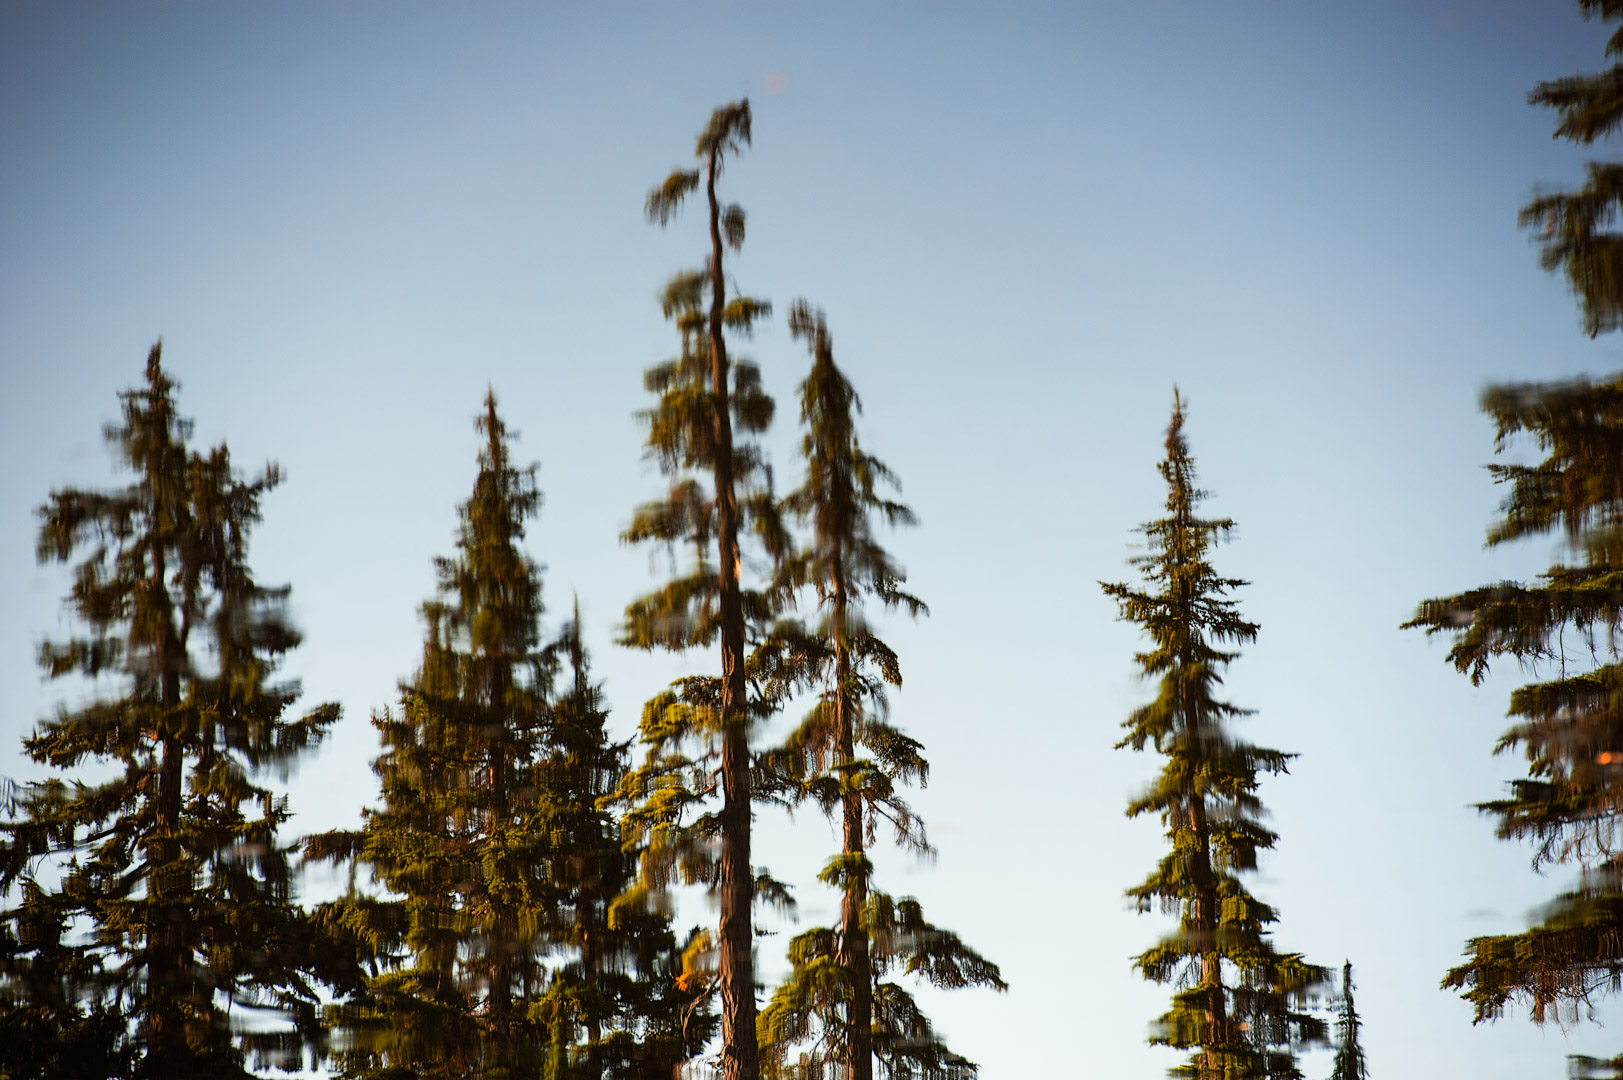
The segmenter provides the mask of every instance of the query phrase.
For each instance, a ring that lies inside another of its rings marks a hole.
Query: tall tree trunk
[[[486,883],[486,901],[492,906],[491,964],[487,1011],[496,1063],[505,1071],[511,1063],[511,1022],[513,987],[513,954],[517,945],[513,916],[506,903],[493,898]],[[490,806],[485,831],[487,841],[493,833],[504,833],[509,820],[509,745],[506,709],[507,686],[507,657],[498,651],[485,659],[489,669],[486,684],[490,698],[492,729],[486,734],[489,740]],[[496,461],[497,431],[492,423],[492,462]]]
[[[711,244],[709,329],[719,558],[718,582],[722,656],[721,721],[723,726],[722,767],[723,792],[718,987],[722,1004],[723,1080],[758,1080],[752,917],[751,800],[744,672],[744,630],[739,581],[738,509],[733,476],[733,448],[728,387],[728,363],[723,336],[725,296],[720,210],[715,190],[719,151],[711,150],[706,172]]]
[[[1189,793],[1190,805],[1190,827],[1196,838],[1191,875],[1195,882],[1194,922],[1201,949],[1201,985],[1205,990],[1204,1027],[1201,1038],[1204,1051],[1201,1080],[1223,1080],[1221,1049],[1227,1042],[1226,1002],[1222,979],[1221,954],[1216,945],[1218,899],[1210,861],[1209,834],[1203,798],[1191,789]]]
[[[592,1080],[601,1080],[602,1074],[601,1051],[601,1021],[597,1013],[600,978],[600,966],[595,935],[596,908],[595,903],[588,905],[585,926],[582,931],[581,950],[581,963],[589,1004],[586,1021],[588,1074]]]
[[[161,745],[154,826],[154,841],[148,851],[147,891],[150,916],[147,971],[150,1028],[146,1072],[150,1077],[191,1076],[183,1014],[177,1000],[184,988],[187,961],[183,922],[178,913],[176,892],[182,885],[177,867],[181,860],[180,832],[184,781],[184,748],[173,726],[180,701],[180,666],[183,647],[176,637],[169,605],[164,557],[160,547],[153,554],[152,605],[160,607],[156,646],[156,662],[159,675],[161,710],[157,738]]]
[[[869,935],[864,921],[867,887],[865,876],[846,879],[841,906],[841,932],[838,960],[851,979],[852,996],[849,1017],[846,1070],[847,1080],[873,1080],[872,1033],[872,984]],[[836,559],[834,570],[834,609],[836,672],[835,706],[839,764],[847,767],[854,759],[854,724],[849,683],[851,671],[847,637],[847,599],[843,569]],[[862,793],[852,785],[849,769],[842,770],[843,851],[846,856],[864,855],[864,811]]]

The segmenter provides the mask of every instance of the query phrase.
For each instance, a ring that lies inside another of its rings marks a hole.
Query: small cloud
[[[1501,917],[1501,913],[1497,909],[1487,908],[1474,908],[1465,912],[1464,918],[1472,920],[1482,920],[1497,919]]]
[[[766,75],[762,82],[762,89],[765,94],[770,95],[780,94],[787,90],[790,84],[790,77],[786,72],[775,71]]]

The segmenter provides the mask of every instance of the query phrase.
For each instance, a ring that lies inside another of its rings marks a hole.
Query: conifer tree
[[[1532,582],[1504,582],[1424,602],[1406,625],[1451,637],[1450,662],[1476,685],[1501,656],[1553,677],[1523,685],[1510,696],[1511,727],[1499,738],[1495,752],[1521,750],[1528,763],[1527,777],[1512,781],[1508,796],[1479,805],[1496,820],[1499,837],[1532,842],[1535,867],[1572,863],[1578,870],[1577,883],[1546,906],[1526,932],[1470,939],[1465,958],[1443,981],[1474,1003],[1476,1022],[1499,1017],[1512,1001],[1524,1002],[1539,1024],[1554,1016],[1575,1020],[1597,995],[1615,989],[1623,964],[1623,860],[1616,854],[1623,799],[1623,711],[1614,691],[1623,681],[1614,632],[1623,616],[1623,532],[1623,374],[1604,379],[1489,387],[1481,402],[1496,427],[1496,451],[1526,439],[1547,455],[1537,466],[1490,465],[1495,481],[1509,486],[1501,520],[1489,531],[1488,546],[1551,533],[1565,538],[1569,555]],[[1623,328],[1623,244],[1615,230],[1623,164],[1589,164],[1587,184],[1579,191],[1541,196],[1523,209],[1522,224],[1540,229],[1545,268],[1564,271],[1582,307],[1588,333]],[[1562,118],[1554,136],[1587,145],[1614,132],[1623,117],[1623,65],[1602,73],[1540,83],[1529,101],[1556,109]],[[1623,16],[1618,0],[1579,0],[1584,12],[1613,22]],[[1572,1057],[1574,1076],[1609,1075],[1618,1063]],[[1623,29],[1616,29],[1605,47],[1609,57],[1623,56]]]
[[[1338,1005],[1338,1016],[1336,1024],[1336,1052],[1330,1080],[1367,1080],[1368,1074],[1366,1062],[1359,1038],[1359,1030],[1362,1025],[1355,1006],[1353,991],[1352,965],[1349,961],[1344,964],[1341,995]]]
[[[1566,535],[1573,557],[1529,583],[1505,582],[1422,603],[1408,626],[1451,637],[1448,660],[1476,685],[1501,656],[1554,677],[1520,686],[1510,697],[1512,724],[1498,740],[1496,751],[1520,750],[1529,762],[1527,778],[1512,781],[1508,796],[1479,805],[1498,822],[1499,836],[1533,843],[1535,866],[1575,863],[1580,880],[1541,911],[1538,924],[1521,933],[1475,938],[1467,943],[1467,961],[1449,972],[1444,982],[1474,1003],[1477,1021],[1499,1017],[1512,1000],[1525,1001],[1537,1023],[1555,1014],[1574,1017],[1623,970],[1623,857],[1616,854],[1623,799],[1623,676],[1613,633],[1623,617],[1623,559],[1623,379],[1622,375],[1600,385],[1587,382],[1491,387],[1483,399],[1502,448],[1524,434],[1548,455],[1538,465],[1490,465],[1495,480],[1510,485],[1501,520],[1489,533],[1489,546],[1557,531]]]
[[[720,675],[686,680],[646,706],[642,730],[651,757],[630,779],[626,795],[641,802],[630,819],[636,835],[648,837],[646,866],[656,882],[679,864],[685,876],[708,883],[719,899],[716,988],[721,1004],[722,1074],[725,1080],[758,1080],[752,901],[763,886],[751,862],[752,768],[750,731],[761,710],[750,697],[749,629],[771,619],[771,596],[741,587],[741,538],[754,530],[775,551],[783,544],[774,523],[768,468],[757,446],[746,438],[767,428],[774,408],[753,362],[729,356],[725,330],[746,333],[771,310],[764,301],[727,293],[724,251],[741,249],[746,216],[738,204],[721,205],[716,188],[727,158],[751,141],[751,113],[747,100],[717,108],[696,142],[697,169],[675,171],[647,196],[647,217],[664,226],[702,181],[708,205],[709,250],[704,270],[679,273],[667,287],[661,304],[681,335],[681,355],[646,372],[645,386],[660,399],[646,414],[648,451],[672,482],[666,498],[639,508],[624,540],[690,547],[694,560],[662,589],[630,605],[621,642],[637,648],[682,650],[720,644]],[[721,807],[702,811],[718,784]]]
[[[641,851],[621,844],[619,822],[608,809],[627,772],[627,745],[609,741],[600,687],[591,681],[578,610],[549,649],[564,667],[564,688],[548,708],[544,753],[536,774],[537,808],[531,827],[547,839],[548,920],[541,930],[551,952],[566,957],[552,968],[549,984],[530,1011],[545,1018],[553,1044],[544,1075],[550,1080],[639,1080],[644,1077],[675,1077],[681,1063],[700,1052],[717,1026],[700,988],[683,984],[682,952],[663,912],[624,896],[634,888]]]
[[[1233,736],[1230,725],[1250,712],[1218,698],[1222,670],[1239,655],[1231,646],[1255,641],[1259,627],[1243,619],[1229,594],[1246,582],[1219,576],[1208,558],[1212,548],[1233,531],[1233,520],[1199,518],[1195,467],[1183,434],[1184,406],[1176,392],[1164,459],[1158,468],[1167,485],[1166,517],[1142,525],[1148,551],[1132,560],[1144,576],[1143,586],[1101,583],[1124,619],[1140,624],[1151,646],[1135,657],[1142,674],[1159,682],[1157,699],[1130,714],[1119,747],[1153,748],[1166,759],[1160,775],[1143,794],[1129,802],[1128,817],[1157,813],[1172,849],[1142,883],[1126,891],[1142,912],[1157,904],[1180,917],[1178,930],[1135,959],[1146,980],[1179,987],[1149,1041],[1194,1052],[1171,1075],[1206,1080],[1300,1077],[1295,1051],[1325,1041],[1325,1024],[1303,1010],[1328,973],[1294,953],[1277,952],[1269,931],[1279,915],[1247,890],[1240,875],[1256,870],[1259,852],[1272,849],[1278,836],[1261,824],[1259,773],[1284,773],[1292,755],[1246,743]]]
[[[1589,162],[1585,184],[1576,191],[1546,193],[1532,200],[1520,212],[1521,225],[1536,229],[1542,248],[1542,261],[1546,269],[1563,271],[1581,304],[1585,328],[1590,335],[1623,327],[1623,236],[1613,230],[1623,198],[1623,162]],[[1586,146],[1615,133],[1623,117],[1623,64],[1618,64],[1599,74],[1570,76],[1541,83],[1529,94],[1529,103],[1555,109],[1561,117],[1553,136]],[[1577,0],[1584,15],[1612,22],[1623,17],[1623,0]],[[1607,57],[1623,58],[1623,26],[1613,30],[1605,50]]]
[[[533,467],[511,464],[510,438],[490,394],[478,427],[487,436],[472,497],[462,506],[458,556],[437,561],[440,594],[424,607],[428,630],[421,669],[402,689],[400,712],[375,716],[386,749],[374,766],[383,781],[384,807],[369,812],[363,830],[312,838],[307,848],[314,857],[349,860],[368,869],[388,892],[382,898],[353,893],[325,912],[340,936],[349,935],[371,947],[374,970],[364,990],[331,1011],[342,1038],[337,1061],[346,1075],[373,1077],[544,1077],[548,1080],[596,1080],[669,1075],[710,1038],[714,1023],[679,982],[681,955],[664,915],[617,901],[635,875],[637,852],[623,850],[618,823],[604,807],[624,778],[627,746],[609,741],[600,689],[592,680],[576,614],[555,641],[542,643],[540,570],[522,549],[525,525],[541,505]]]
[[[78,636],[41,647],[48,676],[90,678],[120,691],[41,721],[24,745],[34,762],[81,775],[43,781],[22,789],[0,831],[0,883],[18,903],[5,910],[0,938],[0,1023],[8,1040],[0,1056],[5,1076],[125,1076],[165,1078],[249,1076],[249,1064],[297,1065],[303,1047],[320,1041],[313,978],[345,984],[340,958],[317,951],[311,924],[294,906],[288,849],[277,838],[290,809],[260,778],[267,769],[285,771],[339,716],[334,704],[289,720],[298,684],[273,681],[280,660],[300,639],[284,613],[289,589],[259,585],[246,560],[262,497],[280,481],[275,465],[251,481],[235,472],[225,444],[203,454],[188,449],[191,424],[175,412],[176,383],[165,373],[158,344],[148,354],[145,385],[123,392],[123,421],[106,429],[109,443],[134,482],[118,491],[58,490],[41,510],[40,561],[76,562],[71,604],[84,629]],[[293,1022],[247,1031],[232,1022],[268,1013]]]
[[[550,1034],[528,1008],[548,980],[538,930],[548,919],[547,837],[534,828],[537,814],[535,775],[540,766],[552,670],[540,640],[541,586],[539,570],[522,548],[526,522],[540,507],[534,467],[518,468],[510,460],[509,438],[491,393],[477,427],[486,435],[473,492],[461,509],[457,556],[437,559],[438,595],[423,607],[428,632],[416,677],[401,686],[399,710],[373,716],[385,749],[373,766],[382,781],[383,807],[367,811],[362,830],[311,837],[306,849],[313,858],[356,860],[387,890],[381,899],[355,893],[327,910],[330,922],[373,948],[375,969],[362,991],[332,1011],[342,1041],[337,1061],[347,1076],[494,1077],[533,1076],[547,1060]]]
[[[913,524],[912,510],[882,493],[885,486],[900,487],[887,466],[862,450],[853,424],[862,407],[853,387],[836,365],[825,315],[798,300],[790,314],[791,334],[806,341],[814,363],[800,390],[806,481],[783,500],[785,509],[811,528],[811,545],[783,565],[789,586],[815,590],[821,618],[800,649],[800,662],[821,689],[818,700],[784,748],[782,759],[802,791],[841,823],[842,847],[820,876],[842,892],[839,926],[810,930],[795,937],[790,952],[793,969],[760,1018],[765,1072],[774,1077],[814,1080],[830,1075],[872,1080],[876,1056],[887,1079],[973,1077],[976,1066],[946,1048],[905,988],[889,979],[898,969],[949,989],[980,984],[1006,990],[997,967],[963,945],[956,935],[928,924],[916,899],[897,900],[871,888],[872,863],[866,852],[881,817],[893,825],[897,841],[922,854],[930,851],[923,827],[897,792],[898,784],[928,780],[922,745],[887,721],[886,687],[901,685],[898,658],[863,619],[866,600],[916,616],[927,611],[921,600],[903,590],[904,574],[873,535],[875,517],[890,525]],[[808,1042],[812,1049],[795,1057],[792,1048]]]

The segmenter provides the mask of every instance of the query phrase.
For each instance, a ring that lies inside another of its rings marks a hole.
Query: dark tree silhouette
[[[0,1073],[10,1076],[246,1077],[252,1063],[297,1067],[303,1048],[321,1043],[315,981],[348,982],[339,954],[318,948],[312,925],[294,905],[289,851],[278,838],[290,810],[260,779],[266,770],[287,771],[339,716],[336,704],[288,720],[298,684],[271,681],[283,655],[300,641],[284,612],[288,589],[258,585],[246,559],[262,496],[280,481],[275,465],[251,482],[237,475],[224,444],[202,454],[187,448],[191,425],[175,412],[175,390],[155,344],[147,360],[145,385],[123,392],[123,420],[107,428],[108,441],[134,481],[122,490],[56,490],[41,511],[40,561],[76,562],[71,606],[83,626],[82,635],[41,647],[46,674],[112,681],[121,691],[42,721],[24,744],[32,760],[63,772],[91,767],[77,777],[35,783],[17,793],[0,848],[0,881],[21,901],[5,911],[0,946],[0,1003],[4,1010]],[[232,1019],[268,1015],[290,1019],[292,1025],[233,1027]]]
[[[1368,1075],[1367,1064],[1361,1045],[1359,1034],[1362,1024],[1357,1012],[1354,1000],[1353,968],[1350,961],[1344,964],[1341,995],[1338,1004],[1338,1017],[1336,1023],[1336,1052],[1330,1080],[1367,1080]]]

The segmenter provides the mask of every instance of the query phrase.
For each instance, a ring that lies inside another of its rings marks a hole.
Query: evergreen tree
[[[1500,656],[1555,677],[1523,685],[1510,696],[1511,727],[1499,738],[1495,751],[1520,750],[1528,761],[1527,778],[1511,781],[1509,795],[1479,806],[1498,821],[1498,836],[1532,842],[1535,867],[1570,863],[1578,868],[1577,884],[1548,904],[1526,932],[1471,939],[1465,961],[1443,980],[1474,1003],[1476,1022],[1499,1017],[1512,1001],[1524,1002],[1539,1024],[1554,1015],[1574,1019],[1623,975],[1623,860],[1616,854],[1623,786],[1623,713],[1614,689],[1623,684],[1614,635],[1623,611],[1623,375],[1603,380],[1489,387],[1481,402],[1495,424],[1497,451],[1526,438],[1547,455],[1537,466],[1490,465],[1495,481],[1509,486],[1501,520],[1488,532],[1489,547],[1531,536],[1564,535],[1570,556],[1530,583],[1505,582],[1422,603],[1408,626],[1451,637],[1449,661],[1478,684]],[[1623,164],[1591,164],[1581,190],[1541,196],[1522,210],[1522,224],[1540,229],[1545,268],[1564,271],[1581,303],[1589,334],[1623,327],[1623,244],[1612,226],[1623,189]],[[1599,75],[1570,77],[1539,84],[1529,100],[1560,112],[1556,136],[1587,145],[1614,132],[1623,116],[1623,65]],[[1623,16],[1618,0],[1579,0],[1584,13],[1612,22]],[[1618,1063],[1572,1058],[1574,1076],[1611,1075]],[[1623,56],[1623,29],[1617,29],[1606,46],[1608,56]]]
[[[373,766],[382,781],[383,807],[366,812],[363,829],[310,838],[306,849],[313,858],[357,860],[389,894],[383,898],[353,894],[327,910],[329,921],[374,949],[374,971],[363,990],[332,1011],[342,1041],[337,1061],[347,1076],[510,1078],[535,1074],[547,1060],[550,1034],[528,1008],[548,981],[539,931],[551,914],[546,876],[548,837],[534,828],[539,812],[535,775],[540,767],[553,671],[540,641],[540,571],[521,548],[526,522],[540,507],[534,467],[515,468],[492,392],[477,425],[486,437],[472,496],[461,508],[457,556],[437,560],[438,596],[424,605],[427,633],[420,670],[401,690],[399,710],[373,716],[385,749]]]
[[[1352,965],[1349,961],[1344,964],[1342,984],[1336,1027],[1336,1052],[1333,1069],[1330,1080],[1367,1080],[1367,1066],[1359,1038],[1359,1030],[1362,1025],[1355,1006],[1353,991]]]
[[[1586,331],[1591,335],[1623,327],[1623,236],[1613,230],[1623,198],[1623,162],[1589,162],[1585,184],[1576,191],[1548,193],[1535,198],[1521,210],[1521,225],[1538,230],[1545,269],[1563,271],[1581,303]],[[1587,146],[1614,133],[1623,121],[1623,63],[1599,74],[1571,76],[1541,83],[1529,95],[1529,103],[1556,109],[1561,118],[1553,136]],[[1600,16],[1606,22],[1623,18],[1623,0],[1577,0],[1586,17]],[[1623,58],[1623,29],[1614,29],[1605,50],[1608,57]]]
[[[835,361],[825,316],[799,300],[789,316],[791,333],[807,342],[814,363],[800,390],[806,481],[783,501],[786,509],[811,528],[811,546],[784,566],[789,585],[815,589],[822,618],[799,652],[808,674],[822,687],[817,702],[785,746],[784,762],[805,793],[842,824],[842,849],[820,876],[842,892],[839,926],[800,933],[791,944],[792,971],[760,1018],[765,1070],[770,1076],[811,1080],[830,1075],[872,1080],[876,1055],[889,1080],[973,1077],[975,1066],[946,1048],[906,990],[888,978],[899,969],[948,989],[979,984],[1006,989],[996,966],[963,945],[956,935],[928,924],[916,899],[896,900],[871,888],[872,864],[865,850],[881,817],[893,824],[897,841],[923,854],[930,851],[922,825],[896,791],[899,783],[926,781],[929,768],[919,743],[886,721],[886,688],[902,682],[897,656],[866,624],[862,610],[868,598],[917,616],[928,609],[902,587],[905,576],[873,535],[874,517],[893,525],[914,523],[910,508],[882,494],[883,485],[900,486],[885,465],[861,449],[853,424],[861,402]],[[792,1061],[792,1047],[810,1042],[814,1048]]]
[[[742,247],[746,214],[736,203],[722,207],[715,188],[727,160],[751,140],[751,114],[747,100],[717,108],[697,140],[698,169],[675,171],[647,197],[647,216],[663,226],[702,181],[708,202],[709,252],[703,271],[679,273],[666,288],[662,308],[681,333],[681,355],[648,371],[644,383],[659,403],[646,412],[648,451],[672,482],[666,498],[639,508],[623,539],[692,548],[693,561],[662,589],[630,605],[621,642],[636,648],[681,650],[720,644],[720,676],[687,679],[646,706],[642,729],[650,760],[629,779],[625,794],[641,803],[630,819],[636,837],[647,837],[649,878],[657,884],[679,865],[687,879],[707,882],[719,899],[716,990],[721,1002],[722,1073],[725,1080],[758,1080],[752,903],[757,890],[782,894],[757,875],[751,861],[752,765],[750,738],[753,721],[771,706],[750,697],[749,627],[771,620],[771,596],[741,587],[741,536],[753,530],[776,552],[783,544],[774,522],[768,470],[758,447],[744,437],[765,431],[774,410],[753,362],[729,356],[724,330],[748,333],[770,305],[742,295],[727,296],[724,251]],[[703,810],[719,784],[720,808]]]
[[[683,983],[682,954],[664,913],[622,896],[634,888],[641,851],[621,845],[619,822],[608,809],[627,772],[627,745],[609,741],[600,687],[591,682],[577,611],[550,649],[567,665],[565,688],[548,709],[544,755],[536,774],[537,808],[531,828],[548,838],[547,869],[549,916],[542,933],[552,951],[570,957],[553,968],[547,989],[530,1009],[551,1028],[553,1050],[544,1075],[548,1078],[635,1080],[675,1076],[682,1062],[700,1052],[715,1032],[716,1022],[699,989]]]
[[[0,1000],[4,1009],[0,1071],[9,1076],[128,1076],[162,1078],[249,1076],[249,1062],[296,1067],[302,1048],[320,1040],[313,978],[345,983],[339,956],[321,960],[310,924],[293,904],[289,850],[277,841],[288,804],[257,779],[268,768],[284,772],[339,717],[336,704],[288,720],[299,686],[272,680],[283,655],[300,641],[284,612],[289,590],[258,585],[247,563],[248,534],[260,518],[260,499],[280,481],[274,465],[251,482],[236,474],[224,444],[202,455],[187,448],[191,425],[176,414],[175,391],[156,344],[148,356],[145,385],[123,392],[123,420],[105,434],[134,483],[115,491],[60,490],[41,508],[40,561],[76,562],[71,604],[85,631],[40,651],[48,676],[108,680],[122,692],[43,720],[24,744],[33,761],[64,772],[94,766],[83,778],[46,780],[17,792],[0,847],[0,881],[19,902],[5,910],[0,938]],[[293,1025],[233,1027],[235,1017],[281,1015]]]
[[[512,466],[507,432],[490,394],[478,426],[487,436],[472,497],[462,506],[458,556],[437,561],[440,595],[424,607],[428,630],[421,670],[402,690],[400,712],[376,716],[385,750],[374,766],[383,781],[384,806],[368,813],[363,830],[311,838],[310,854],[366,866],[388,894],[380,898],[353,893],[325,911],[338,936],[352,936],[371,950],[373,973],[364,990],[331,1011],[342,1034],[338,1063],[346,1075],[373,1077],[540,1077],[575,1080],[668,1076],[711,1037],[713,1022],[679,981],[682,955],[663,914],[616,901],[635,876],[637,852],[623,850],[618,823],[604,806],[624,779],[627,746],[609,741],[600,689],[592,681],[576,615],[554,642],[542,643],[540,568],[521,550],[526,523],[540,508],[535,469]]]
[[[1195,1052],[1170,1074],[1203,1080],[1300,1077],[1294,1053],[1326,1039],[1325,1023],[1302,1009],[1328,976],[1325,970],[1274,948],[1269,929],[1279,916],[1245,887],[1240,875],[1256,870],[1259,851],[1272,850],[1277,835],[1260,824],[1259,773],[1285,773],[1291,755],[1239,741],[1230,731],[1230,723],[1250,713],[1217,697],[1222,671],[1239,653],[1222,646],[1255,641],[1258,626],[1242,618],[1230,594],[1245,582],[1217,575],[1208,552],[1234,529],[1232,520],[1197,517],[1201,492],[1183,432],[1184,406],[1176,393],[1160,472],[1167,485],[1166,517],[1142,525],[1148,551],[1132,560],[1144,575],[1143,587],[1101,583],[1125,619],[1141,625],[1152,646],[1135,657],[1143,675],[1159,679],[1158,697],[1130,714],[1119,748],[1153,746],[1166,760],[1160,776],[1143,794],[1129,802],[1128,817],[1159,813],[1172,849],[1144,881],[1127,892],[1142,913],[1155,904],[1179,915],[1179,929],[1139,956],[1134,964],[1148,980],[1180,987],[1149,1041]]]
[[[1623,665],[1617,662],[1614,631],[1623,615],[1623,565],[1623,376],[1603,384],[1571,383],[1493,387],[1484,396],[1484,408],[1495,420],[1500,448],[1525,434],[1548,454],[1538,465],[1491,465],[1495,479],[1510,486],[1500,522],[1489,532],[1489,546],[1559,530],[1565,534],[1574,557],[1570,564],[1557,564],[1532,583],[1505,582],[1422,603],[1408,626],[1451,636],[1450,662],[1478,685],[1499,657],[1509,657],[1525,668],[1549,667],[1554,677],[1522,686],[1510,695],[1511,726],[1499,739],[1496,751],[1522,750],[1528,762],[1528,776],[1511,782],[1509,795],[1480,806],[1497,820],[1500,837],[1533,842],[1535,867],[1572,862],[1580,868],[1578,883],[1543,909],[1537,925],[1521,933],[1476,938],[1467,943],[1467,962],[1449,972],[1444,982],[1475,1003],[1477,1021],[1499,1017],[1511,1000],[1526,1001],[1536,1022],[1548,1019],[1552,1009],[1575,1019],[1596,991],[1612,985],[1623,968],[1623,858],[1616,854],[1623,786],[1623,717]]]

